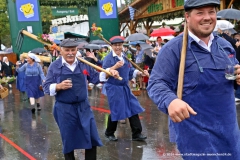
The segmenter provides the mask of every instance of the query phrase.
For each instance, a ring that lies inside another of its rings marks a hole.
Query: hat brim
[[[63,46],[60,45],[60,47],[69,48],[74,48],[78,46],[78,44],[75,45]]]
[[[110,44],[123,43],[125,42],[121,40],[115,40],[117,41],[114,40],[110,42],[112,43]]]
[[[124,43],[124,37],[120,36],[112,36],[114,37],[110,38],[110,42],[111,44],[120,43]]]
[[[210,3],[209,4],[205,4],[197,6],[189,7],[185,7],[184,10],[187,11],[194,9],[203,7],[208,6],[213,6],[218,7],[219,5],[220,4]]]

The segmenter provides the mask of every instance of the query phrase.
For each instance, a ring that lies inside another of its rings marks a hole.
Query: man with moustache
[[[144,141],[147,137],[142,134],[142,128],[140,120],[138,114],[144,111],[140,104],[136,98],[132,93],[130,89],[128,84],[129,80],[138,75],[142,75],[143,73],[133,68],[131,64],[125,57],[126,55],[123,54],[122,49],[124,40],[119,36],[115,36],[110,39],[110,43],[112,44],[112,51],[104,58],[103,63],[103,68],[108,70],[115,69],[119,72],[119,74],[123,79],[120,81],[113,78],[109,77],[103,87],[106,92],[111,113],[108,118],[107,128],[105,132],[105,136],[110,141],[118,141],[114,134],[117,128],[117,124],[119,120],[122,120],[128,117],[132,131],[132,141]],[[148,72],[144,70],[144,74],[148,74]]]
[[[60,43],[61,49],[61,57],[52,63],[49,68],[43,88],[45,93],[55,97],[56,100],[53,111],[54,117],[59,127],[63,145],[63,151],[65,160],[75,160],[74,153],[74,149],[85,149],[85,160],[96,160],[97,151],[96,146],[102,146],[102,143],[99,137],[93,113],[91,109],[88,101],[87,86],[87,80],[92,83],[99,83],[99,73],[89,66],[77,60],[76,56],[78,43],[76,41],[69,39],[65,39]],[[108,71],[117,78],[119,76],[117,71],[112,69]]]
[[[177,92],[178,76],[182,44],[183,35],[176,37],[163,46],[158,56],[149,80],[149,85],[147,89],[150,97],[158,107],[162,111],[170,116],[170,130],[176,133],[175,141],[180,152],[185,160],[201,159],[226,160],[240,159],[240,133],[237,118],[234,97],[234,81],[225,79],[225,71],[226,65],[234,65],[238,63],[236,59],[235,51],[229,42],[218,36],[212,33],[216,24],[216,9],[220,4],[220,0],[186,0],[184,5],[186,22],[188,27],[188,39],[183,88],[183,96],[182,100],[177,97]],[[237,74],[237,81],[240,85],[240,75]],[[240,73],[240,68],[237,64],[238,71]],[[198,157],[199,153],[202,156]]]

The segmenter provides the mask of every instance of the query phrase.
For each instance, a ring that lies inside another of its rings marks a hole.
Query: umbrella
[[[150,57],[154,57],[152,56],[153,54],[153,53],[151,49],[148,49],[144,50],[145,54],[149,56]]]
[[[231,35],[237,33],[236,30],[235,30],[232,28],[228,29],[222,31],[226,31],[230,33]]]
[[[141,43],[140,46],[142,50],[152,49],[154,48],[150,45],[146,43]]]
[[[157,37],[150,37],[149,41],[156,41],[157,39]]]
[[[80,42],[78,46],[77,47],[78,49],[83,48],[85,48],[83,47],[89,43],[87,42]]]
[[[147,42],[139,41],[133,41],[128,44],[131,45],[135,46],[136,44],[140,44],[145,43]]]
[[[48,51],[43,48],[36,48],[32,50],[31,49],[31,53],[41,53],[46,52]]]
[[[231,34],[231,35],[237,33],[236,30],[235,30],[232,28],[228,29],[222,30],[224,33],[228,33],[227,32]],[[216,31],[213,32],[216,34],[218,34],[218,32]]]
[[[56,44],[60,44],[62,42],[60,40],[56,39],[54,39],[54,43]]]
[[[88,49],[96,50],[100,49],[100,46],[95,44],[87,44],[83,46],[83,48]]]
[[[240,11],[236,9],[234,9],[230,8],[232,9],[226,9],[222,10],[217,13],[217,16],[222,17],[220,18],[231,19],[240,20]]]
[[[105,41],[101,40],[93,40],[89,43],[92,44],[96,44],[100,45],[105,44],[106,46],[107,43]]]
[[[135,33],[130,35],[124,40],[127,41],[134,41],[147,40],[150,38],[142,33]]]
[[[162,36],[160,37],[164,40],[165,39],[170,40],[174,38],[174,36],[170,35],[172,36]]]
[[[151,34],[151,36],[157,37],[160,36],[167,36],[171,35],[175,33],[175,31],[169,28],[161,28],[154,30]]]
[[[234,25],[230,22],[226,20],[217,20],[217,21],[214,31],[217,31],[218,29],[225,30],[229,29],[232,28],[230,29],[234,28]]]
[[[80,42],[79,43],[83,42],[88,43],[86,40],[82,39],[76,39],[76,42]]]
[[[12,48],[8,48],[7,47],[6,52],[13,52],[13,49]]]

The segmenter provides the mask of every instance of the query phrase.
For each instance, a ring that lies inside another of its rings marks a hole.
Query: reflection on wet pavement
[[[46,95],[41,101],[42,111],[38,112],[32,115],[29,102],[27,101],[22,101],[23,97],[15,88],[15,84],[10,94],[4,100],[0,100],[0,138],[0,160],[22,160],[26,159],[53,160],[57,159],[58,160],[64,159],[62,152],[62,145],[59,130],[52,115],[52,111],[54,102],[54,98]],[[176,145],[169,142],[168,133],[167,116],[159,111],[149,98],[145,89],[140,96],[137,98],[146,111],[140,115],[140,117],[143,129],[143,134],[147,135],[147,139],[145,142],[131,141],[131,129],[128,122],[124,124],[119,123],[115,134],[118,138],[118,142],[109,142],[104,136],[109,110],[107,100],[105,96],[101,94],[101,90],[95,86],[93,90],[89,91],[89,100],[94,113],[100,137],[104,145],[104,146],[97,149],[97,160],[163,160],[178,160],[182,159],[176,147]],[[80,160],[84,159],[84,150],[75,150],[75,157]],[[238,104],[238,114],[240,114],[240,107]],[[2,139],[4,135],[7,139]],[[12,142],[7,142],[9,139]]]

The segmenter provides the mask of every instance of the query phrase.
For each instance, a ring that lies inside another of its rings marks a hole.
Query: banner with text
[[[59,16],[74,15],[78,15],[79,13],[79,12],[78,8],[52,8],[52,15],[55,16]]]

